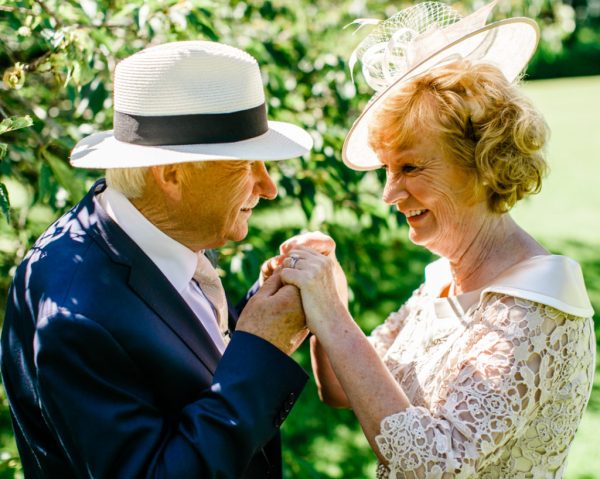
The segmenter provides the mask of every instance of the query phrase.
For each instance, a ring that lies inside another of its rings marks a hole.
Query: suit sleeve
[[[199,399],[185,407],[178,418],[167,417],[158,409],[144,378],[123,347],[98,323],[84,316],[62,312],[39,323],[35,343],[35,357],[40,395],[45,419],[60,441],[79,477],[99,479],[168,478],[240,478],[254,453],[272,438],[290,410],[307,379],[305,372],[292,360],[266,341],[247,333],[236,332],[216,370],[211,387],[201,392]]]

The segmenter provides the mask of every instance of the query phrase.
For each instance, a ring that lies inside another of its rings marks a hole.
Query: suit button
[[[296,396],[296,394],[292,392],[292,393],[289,394],[284,404],[284,408],[289,412],[293,406],[295,402]]]
[[[282,413],[281,413],[275,418],[274,423],[275,427],[279,428],[283,423],[286,417],[287,416]]]
[[[283,423],[287,417],[294,405],[297,396],[295,392],[291,392],[282,404],[282,408],[279,413],[278,417],[275,418],[274,423],[276,427],[280,427]]]

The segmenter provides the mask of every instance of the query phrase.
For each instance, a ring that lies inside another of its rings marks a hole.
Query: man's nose
[[[261,161],[255,162],[256,167],[254,172],[256,181],[254,187],[254,194],[262,198],[271,200],[277,197],[277,187],[270,176],[266,168],[265,163]]]
[[[408,199],[409,195],[405,188],[404,182],[397,179],[388,177],[383,191],[382,198],[385,203],[390,205],[394,205],[407,199]]]

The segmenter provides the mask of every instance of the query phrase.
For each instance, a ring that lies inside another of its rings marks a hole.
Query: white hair
[[[107,185],[113,188],[121,193],[129,199],[134,199],[142,196],[146,183],[146,176],[150,167],[132,167],[130,168],[111,168],[106,170],[106,181]]]
[[[106,169],[105,175],[107,185],[115,189],[124,195],[127,199],[133,199],[140,198],[143,194],[145,187],[147,174],[150,167],[132,167],[128,168],[114,168]],[[195,162],[189,162],[196,168],[202,168],[206,165],[206,161],[199,161]]]

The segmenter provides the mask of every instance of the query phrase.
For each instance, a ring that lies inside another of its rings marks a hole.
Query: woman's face
[[[411,147],[398,151],[382,151],[378,152],[387,174],[387,179],[382,200],[395,207],[406,216],[409,227],[409,236],[412,242],[423,246],[435,253],[450,259],[459,258],[474,239],[490,213],[483,195],[476,196],[473,189],[473,181],[469,174],[454,164],[446,158],[435,135],[423,134]]]

